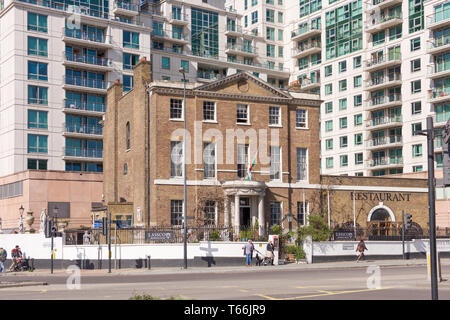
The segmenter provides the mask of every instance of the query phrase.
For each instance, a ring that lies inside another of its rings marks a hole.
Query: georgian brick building
[[[416,223],[425,228],[428,219],[426,179],[401,179],[362,177],[320,176],[319,109],[321,102],[316,95],[278,89],[248,73],[239,73],[206,84],[186,83],[186,107],[183,106],[183,82],[151,81],[151,63],[142,59],[135,68],[134,88],[124,95],[120,82],[115,83],[108,91],[108,104],[104,128],[104,195],[112,214],[129,218],[134,226],[167,226],[181,225],[183,217],[183,174],[187,176],[187,215],[194,218],[189,224],[207,224],[240,227],[258,224],[260,232],[265,232],[270,225],[280,224],[287,228],[289,212],[293,215],[292,227],[308,222],[308,214],[324,214],[330,225],[352,223],[365,227],[368,221],[377,220],[387,222],[401,221],[402,209],[412,213]],[[187,136],[186,141],[187,158],[186,173],[182,172],[184,111],[186,115]]]

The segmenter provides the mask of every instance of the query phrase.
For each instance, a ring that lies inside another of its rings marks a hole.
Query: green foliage
[[[309,226],[304,226],[298,229],[298,241],[304,240],[306,236],[311,236],[313,241],[326,241],[331,237],[332,233],[331,229],[330,229],[322,216],[316,215],[311,215],[309,218]]]
[[[273,225],[271,228],[272,234],[275,234],[280,236],[282,232],[281,226],[279,225]]]
[[[210,236],[209,234],[209,239],[207,240],[212,241],[222,241],[222,240],[218,231],[214,230],[216,231],[211,232]]]
[[[254,234],[253,231],[254,230],[242,230],[241,232],[240,230],[239,236],[241,240],[244,239],[252,239]]]
[[[305,259],[306,256],[304,250],[303,252],[303,248],[300,246],[293,245],[291,246],[287,246],[285,249],[285,253],[288,254],[295,254],[297,260],[301,259]]]

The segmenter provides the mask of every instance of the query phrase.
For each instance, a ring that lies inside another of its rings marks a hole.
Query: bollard
[[[34,258],[31,258],[31,269],[33,272],[35,268],[34,267]]]
[[[147,262],[148,270],[152,269],[151,268],[151,263],[150,265],[151,260],[150,262],[151,256],[149,255],[147,255]]]

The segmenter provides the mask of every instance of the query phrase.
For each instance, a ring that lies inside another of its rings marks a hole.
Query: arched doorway
[[[391,209],[387,207],[381,203],[375,207],[369,212],[368,217],[368,231],[369,239],[378,240],[384,240],[392,237],[398,236],[400,230],[397,228],[401,227],[395,221],[395,217]]]
[[[390,216],[387,210],[383,208],[378,208],[371,214],[370,221],[390,221]]]

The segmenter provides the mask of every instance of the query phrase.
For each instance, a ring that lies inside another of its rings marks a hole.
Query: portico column
[[[240,228],[240,198],[239,194],[235,194],[234,217],[234,223],[235,233],[236,231],[238,235],[239,234]]]
[[[224,226],[228,227],[229,225],[230,227],[230,203],[229,196],[227,195],[225,195],[224,204]]]
[[[260,194],[259,196],[258,211],[258,218],[259,230],[259,234],[260,236],[264,234],[265,230],[265,224],[264,205],[264,194]]]

